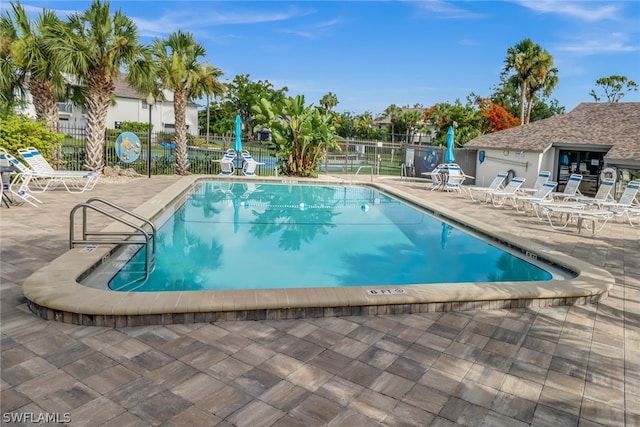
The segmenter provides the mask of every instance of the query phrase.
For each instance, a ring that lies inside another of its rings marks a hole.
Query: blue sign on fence
[[[141,144],[139,139],[137,135],[131,132],[122,132],[116,140],[115,148],[117,157],[122,161],[126,163],[130,163],[138,159],[141,151]]]

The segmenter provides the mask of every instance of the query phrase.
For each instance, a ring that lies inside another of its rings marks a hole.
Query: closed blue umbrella
[[[236,115],[235,124],[235,137],[234,150],[239,153],[242,152],[242,121],[239,115]]]
[[[453,163],[455,160],[454,151],[453,153],[454,141],[454,131],[453,126],[450,126],[447,133],[447,149],[445,157],[445,162],[448,163]]]

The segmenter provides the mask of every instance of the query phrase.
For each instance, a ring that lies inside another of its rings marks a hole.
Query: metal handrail
[[[140,215],[130,211],[105,199],[97,197],[93,197],[82,203],[76,204],[72,209],[70,213],[70,224],[69,245],[71,250],[77,244],[143,244],[145,248],[145,271],[143,281],[148,279],[152,267],[151,263],[155,261],[156,245],[156,227],[150,220]],[[105,231],[101,231],[91,232],[87,230],[87,213],[89,209],[102,214],[120,223],[131,227],[134,231],[111,232]],[[139,220],[143,222],[143,225],[139,225],[98,206],[91,203],[100,202],[120,212]],[[81,207],[83,212],[82,225],[82,239],[75,239],[75,214]],[[127,236],[124,239],[88,238],[90,236]],[[129,239],[134,236],[144,236],[144,242]],[[151,228],[151,233],[144,229],[145,224]]]
[[[362,168],[370,168],[371,172],[371,182],[373,182],[373,165],[362,165],[360,166],[359,166],[356,172],[352,178],[351,180],[351,184],[352,184]]]

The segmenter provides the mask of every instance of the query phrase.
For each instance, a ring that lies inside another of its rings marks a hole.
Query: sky
[[[528,37],[552,54],[560,81],[551,96],[568,112],[582,102],[594,102],[589,92],[603,93],[595,84],[598,78],[622,74],[640,85],[640,1],[569,1],[565,0],[457,1],[181,1],[110,1],[112,11],[119,9],[137,24],[142,43],[149,43],[155,38],[164,38],[178,30],[191,33],[207,50],[204,60],[224,71],[221,82],[230,82],[239,74],[248,75],[252,81],[268,81],[277,89],[287,87],[289,96],[304,95],[306,103],[316,105],[329,91],[337,96],[339,103],[335,110],[357,115],[368,111],[375,117],[391,105],[428,107],[437,103],[465,102],[469,93],[488,97],[499,83],[508,49]],[[22,0],[21,4],[34,16],[43,8],[53,10],[62,16],[89,8],[91,1],[38,1]],[[626,95],[622,101],[640,102],[640,90]],[[1,0],[0,9],[7,9],[11,3]]]

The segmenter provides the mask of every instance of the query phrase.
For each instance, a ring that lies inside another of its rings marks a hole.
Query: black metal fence
[[[338,173],[353,174],[360,170],[362,174],[409,176],[422,177],[421,173],[431,171],[436,164],[444,162],[445,147],[378,141],[348,139],[339,141],[340,150],[329,150],[318,167],[318,173]],[[175,146],[170,134],[163,132],[153,132],[149,142],[149,134],[145,132],[135,132],[140,144],[135,161],[125,161],[118,157],[116,150],[116,140],[120,134],[120,130],[108,130],[106,135],[103,154],[106,166],[118,166],[123,169],[132,169],[141,174],[168,175],[175,173]],[[220,160],[226,150],[233,147],[234,140],[232,136],[224,135],[216,135],[208,137],[208,144],[204,139],[190,137],[187,150],[189,172],[195,174],[220,174]],[[75,128],[64,128],[59,131],[65,134],[58,156],[57,162],[60,168],[71,170],[83,170],[86,156],[85,142],[86,134],[85,129]],[[272,176],[278,174],[278,166],[274,154],[263,141],[252,141],[244,140],[243,147],[260,163],[256,171],[257,175]],[[455,149],[456,161],[468,175],[475,175],[476,150]]]

